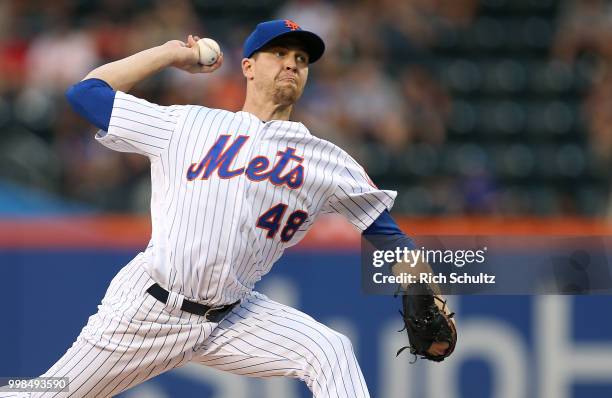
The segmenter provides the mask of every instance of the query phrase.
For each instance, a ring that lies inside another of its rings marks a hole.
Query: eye
[[[301,54],[299,54],[298,56],[297,54],[297,58],[296,56],[298,62],[303,63],[307,63],[307,57],[305,55]]]
[[[275,50],[274,52],[275,56],[279,57],[280,58],[284,57],[286,55],[286,51],[284,50],[278,49],[280,50]]]

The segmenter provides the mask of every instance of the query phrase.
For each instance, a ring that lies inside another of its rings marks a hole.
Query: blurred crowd
[[[590,142],[593,153],[607,167],[612,166],[612,104],[612,39],[612,4],[605,0],[584,0],[577,2],[566,2],[560,11],[559,26],[553,50],[554,56],[567,63],[574,64],[581,61],[587,62],[592,69],[591,73],[592,79],[584,104],[584,112],[589,126]]]
[[[309,84],[293,116],[317,135],[335,142],[361,161],[379,186],[400,191],[396,210],[413,214],[573,214],[600,215],[605,213],[612,145],[611,112],[606,111],[612,102],[612,76],[607,62],[612,54],[612,10],[605,1],[540,2],[500,0],[395,0],[339,1],[307,0],[249,2],[245,1],[127,0],[59,0],[51,2],[7,0],[0,3],[0,179],[41,190],[106,211],[144,212],[148,210],[149,170],[147,158],[110,152],[92,139],[93,129],[70,110],[62,94],[68,86],[82,79],[95,66],[174,39],[184,39],[191,33],[216,39],[224,49],[225,65],[212,75],[192,75],[169,69],[135,87],[133,94],[163,105],[192,103],[232,110],[241,109],[245,85],[240,70],[241,44],[257,22],[274,18],[289,18],[323,36],[327,47],[325,57],[311,68]]]

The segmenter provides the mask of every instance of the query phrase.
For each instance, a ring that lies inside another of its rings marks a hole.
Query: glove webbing
[[[412,345],[408,345],[401,348],[397,351],[396,356],[397,357],[405,350],[409,348],[410,349],[410,353],[414,355],[414,360],[410,361],[411,364],[416,362],[418,359],[417,353],[417,349]],[[434,300],[438,300],[438,301],[442,302],[442,307],[441,312],[445,314],[446,304],[447,306],[447,300],[441,300],[438,296],[434,295]],[[404,321],[404,327],[397,332],[404,332],[407,328],[406,316],[402,310],[398,310]],[[456,313],[452,312],[446,316],[448,319],[452,319]],[[438,336],[434,336],[432,341],[437,341],[436,338]],[[397,297],[398,294],[397,291],[394,297]],[[428,358],[426,357],[422,355],[422,358]]]

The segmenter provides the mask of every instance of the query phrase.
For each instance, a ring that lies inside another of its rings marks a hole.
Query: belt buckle
[[[211,307],[204,313],[204,317],[206,321],[212,321],[209,318],[210,313],[218,309],[219,308]]]

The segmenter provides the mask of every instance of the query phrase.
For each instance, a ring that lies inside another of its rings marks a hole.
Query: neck
[[[271,101],[267,101],[255,98],[247,94],[245,102],[243,106],[242,111],[248,112],[254,115],[261,120],[265,121],[274,120],[289,120],[291,115],[293,105],[285,105],[274,103]]]

